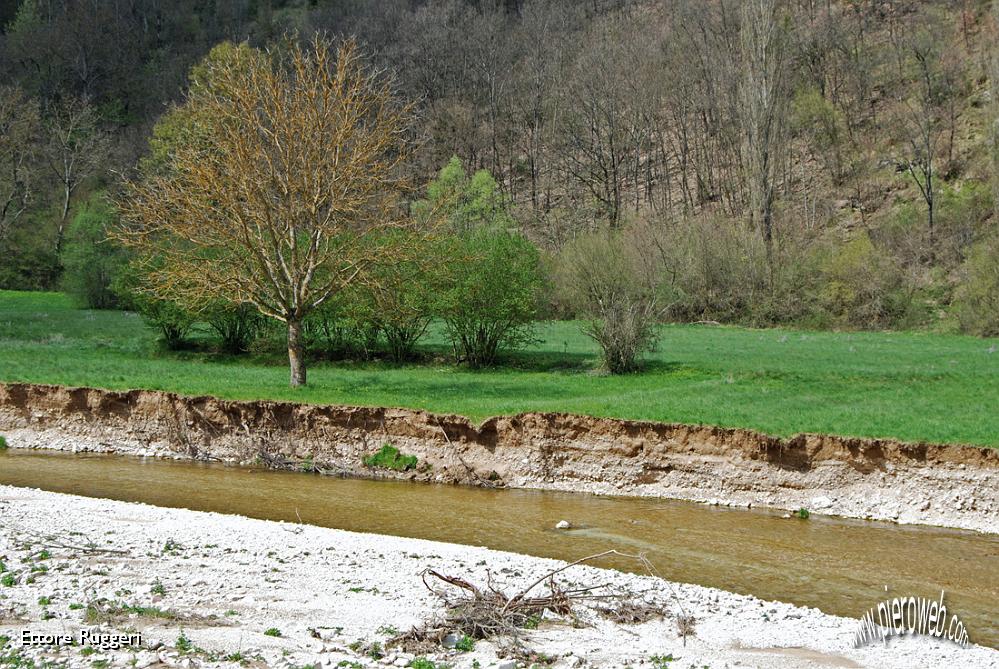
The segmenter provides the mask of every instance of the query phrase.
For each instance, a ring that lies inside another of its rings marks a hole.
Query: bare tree
[[[302,386],[306,381],[302,334],[303,319],[378,262],[390,262],[397,248],[384,243],[383,231],[410,225],[397,202],[411,116],[410,107],[397,103],[389,83],[365,65],[353,41],[335,50],[319,35],[307,48],[296,44],[265,52],[229,44],[220,45],[198,69],[185,103],[175,110],[174,144],[163,169],[128,183],[119,202],[127,225],[116,236],[148,258],[150,290],[160,296],[202,304],[209,296],[235,303],[251,302],[263,314],[286,324],[291,386]]]
[[[58,182],[61,193],[60,217],[57,226],[55,245],[56,254],[61,250],[69,215],[72,197],[77,188],[83,181],[99,172],[107,161],[110,145],[109,137],[100,126],[99,116],[85,98],[71,98],[63,103],[53,107],[48,115],[47,124],[48,141],[45,153],[46,163]]]
[[[780,14],[777,0],[747,0],[743,6],[741,32],[741,41],[744,70],[741,93],[743,108],[743,125],[745,148],[745,163],[749,190],[750,212],[754,225],[760,230],[765,244],[771,276],[774,270],[773,241],[774,234],[773,214],[778,182],[787,149],[787,124],[789,93],[786,77],[787,33]]]
[[[37,103],[18,88],[0,86],[0,241],[4,240],[20,217],[25,213],[31,200],[36,176],[34,161],[40,123]]]
[[[905,37],[899,42],[901,63],[906,67],[909,82],[899,93],[899,114],[896,125],[898,144],[906,153],[899,162],[907,171],[916,185],[926,206],[928,242],[927,260],[932,262],[936,249],[936,237],[935,222],[937,205],[936,200],[937,158],[942,138],[955,121],[953,112],[947,107],[956,91],[957,74],[944,57],[939,38],[933,30],[916,27],[907,31]]]

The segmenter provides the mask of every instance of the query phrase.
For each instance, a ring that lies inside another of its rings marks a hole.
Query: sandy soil
[[[392,649],[376,661],[363,651],[439,611],[441,603],[423,587],[419,575],[427,566],[481,583],[489,570],[496,582],[513,591],[562,563],[474,547],[349,532],[0,486],[0,557],[10,576],[0,587],[0,634],[18,639],[22,631],[72,632],[81,628],[89,603],[118,606],[118,616],[100,625],[105,631],[141,631],[144,646],[84,656],[80,648],[24,649],[11,642],[0,656],[16,654],[21,661],[54,661],[98,669],[108,666],[238,667],[237,656],[250,666],[298,667],[314,665],[334,667],[409,666],[415,657]],[[579,627],[557,617],[546,617],[537,630],[525,632],[529,647],[554,659],[555,667],[903,667],[932,666],[999,667],[999,651],[975,646],[961,648],[947,642],[924,638],[894,639],[886,646],[852,647],[857,620],[829,616],[817,610],[647,577],[581,566],[565,571],[567,581],[582,584],[607,583],[664,604],[668,618],[636,625],[616,625],[583,609]],[[512,668],[518,664],[498,656],[494,644],[480,640],[469,653],[438,648],[428,658],[438,666]],[[680,605],[697,619],[696,634],[683,646],[671,617]]]

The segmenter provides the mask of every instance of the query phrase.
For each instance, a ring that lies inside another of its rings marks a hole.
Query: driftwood
[[[56,534],[39,532],[19,527],[15,527],[0,521],[0,527],[6,530],[12,537],[18,534],[28,538],[21,540],[43,548],[50,548],[66,550],[90,554],[129,555],[128,551],[101,547],[88,538],[85,544],[79,544]]]
[[[443,642],[448,636],[467,636],[473,639],[493,639],[504,653],[522,658],[530,658],[531,654],[522,641],[524,630],[536,628],[546,612],[570,618],[575,626],[582,623],[576,613],[578,607],[585,604],[600,615],[617,623],[639,623],[666,616],[665,605],[644,599],[638,593],[614,591],[606,584],[570,587],[557,582],[556,576],[572,567],[604,557],[614,555],[634,559],[643,564],[650,575],[657,576],[654,568],[644,556],[626,554],[612,549],[576,560],[546,573],[512,595],[508,594],[494,584],[489,572],[484,586],[477,585],[462,577],[444,574],[432,569],[425,569],[421,574],[424,585],[445,604],[444,613],[389,641],[393,645],[399,645],[416,652],[427,652]],[[673,587],[666,582],[681,612],[676,618],[678,622],[677,629],[683,638],[694,633],[694,618],[686,614]]]

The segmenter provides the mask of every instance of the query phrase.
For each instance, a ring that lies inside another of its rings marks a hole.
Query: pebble
[[[565,530],[571,528],[571,523],[566,520],[561,520],[555,525],[555,529],[560,530]]]

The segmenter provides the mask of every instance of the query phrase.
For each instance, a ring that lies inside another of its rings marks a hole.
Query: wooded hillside
[[[0,11],[0,163],[0,288],[44,288],[58,285],[68,249],[83,234],[73,226],[95,193],[113,189],[146,152],[153,125],[185,92],[191,67],[225,39],[261,47],[290,34],[307,42],[317,31],[356,38],[373,63],[391,73],[398,96],[417,103],[419,148],[411,168],[415,182],[426,183],[455,155],[471,170],[486,169],[495,177],[515,222],[543,253],[556,257],[576,236],[610,228],[632,230],[659,258],[671,289],[667,318],[877,328],[927,326],[999,335],[999,240],[995,216],[993,143],[996,18],[989,0],[675,0],[479,0],[284,1],[276,0],[24,0]],[[566,315],[572,307],[552,297],[551,312]]]

